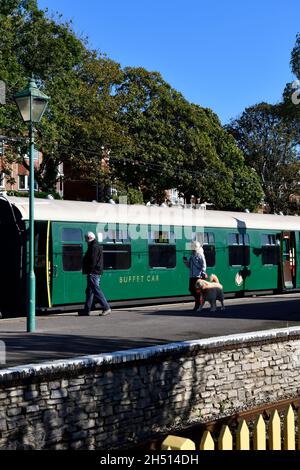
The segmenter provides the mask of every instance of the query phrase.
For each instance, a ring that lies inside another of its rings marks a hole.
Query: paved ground
[[[192,303],[171,304],[121,309],[114,309],[111,315],[103,317],[94,315],[90,317],[79,317],[74,313],[50,315],[37,317],[37,329],[35,333],[26,333],[26,318],[13,318],[0,320],[0,339],[5,342],[6,350],[6,364],[0,366],[5,367],[52,359],[58,359],[90,354],[95,354],[149,346],[166,343],[238,333],[300,325],[300,293],[276,296],[253,297],[242,299],[226,299],[226,310],[211,313],[207,307],[201,314],[192,311]]]

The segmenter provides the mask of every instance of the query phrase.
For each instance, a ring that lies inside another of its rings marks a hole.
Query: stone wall
[[[158,435],[169,433],[196,422],[203,422],[218,418],[265,403],[273,402],[281,399],[298,397],[300,388],[300,329],[296,327],[277,330],[178,343],[95,356],[86,356],[70,360],[49,362],[0,370],[0,448],[45,449],[127,449]]]

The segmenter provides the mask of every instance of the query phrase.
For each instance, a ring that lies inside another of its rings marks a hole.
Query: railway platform
[[[19,317],[0,319],[0,340],[5,343],[6,355],[6,363],[0,365],[1,368],[50,360],[54,360],[92,354],[97,354],[183,341],[277,328],[281,328],[300,325],[300,293],[273,295],[235,299],[226,299],[226,307],[225,311],[210,312],[208,304],[201,313],[193,312],[193,302],[176,303],[125,308],[115,307],[110,315],[101,318],[95,311],[90,317],[79,317],[76,312],[58,314],[38,315],[36,319],[36,333],[26,333],[26,318]]]

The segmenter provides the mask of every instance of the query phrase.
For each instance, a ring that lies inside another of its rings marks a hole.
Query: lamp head
[[[20,113],[24,122],[30,122],[39,123],[46,109],[48,102],[50,98],[41,91],[38,88],[34,79],[35,78],[31,78],[28,83],[27,87],[15,95],[15,101],[18,107]]]

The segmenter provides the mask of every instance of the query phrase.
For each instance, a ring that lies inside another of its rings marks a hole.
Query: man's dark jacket
[[[84,256],[83,260],[82,267],[83,274],[90,274],[101,275],[103,272],[103,250],[102,246],[98,243],[96,239],[88,243],[88,247],[87,251]]]

